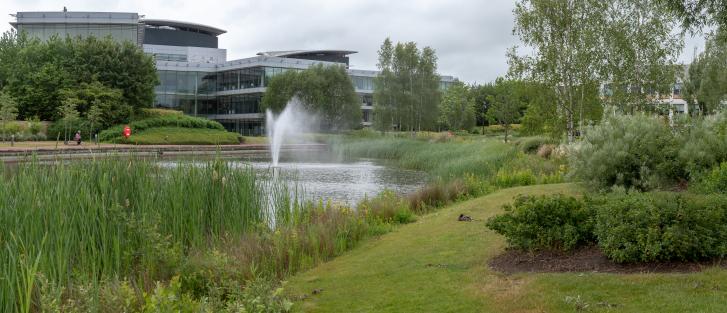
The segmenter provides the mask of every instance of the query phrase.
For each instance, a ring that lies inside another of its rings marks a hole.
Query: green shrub
[[[539,150],[541,146],[549,144],[555,144],[558,142],[555,140],[550,138],[539,136],[534,137],[530,137],[524,139],[519,142],[519,146],[522,152],[531,154],[535,154]]]
[[[141,132],[147,129],[153,128],[166,127],[193,128],[205,128],[224,131],[224,127],[218,122],[208,119],[177,114],[168,114],[157,117],[134,121],[128,124],[132,130],[132,135],[137,132]],[[117,125],[101,132],[99,136],[99,141],[111,141],[121,137],[125,125]]]
[[[19,122],[9,122],[9,123],[5,124],[2,131],[6,136],[15,135],[16,135],[22,131],[22,128]]]
[[[185,114],[181,111],[168,109],[154,108],[143,108],[134,115],[135,119],[138,120],[159,117],[169,115],[181,115]]]
[[[643,262],[676,260],[681,261],[710,259],[724,257],[727,253],[727,198],[723,196],[699,196],[680,193],[656,192],[654,193],[617,193],[597,199],[593,204],[597,213],[595,231],[600,248],[609,259],[618,262]]]
[[[28,121],[28,129],[31,135],[37,135],[41,132],[42,128],[42,125],[40,121],[37,117],[35,117],[29,120]]]
[[[571,177],[582,180],[596,188],[605,189],[615,186],[621,186],[628,189],[648,190],[674,183],[685,176],[683,164],[679,161],[677,155],[682,142],[680,136],[674,135],[666,124],[657,118],[640,115],[610,117],[597,126],[588,128],[581,144],[574,149],[570,156]]]
[[[247,282],[243,291],[233,297],[233,301],[227,303],[224,312],[277,313],[283,313],[291,311],[293,304],[290,300],[286,299],[283,294],[283,288],[269,279],[261,277],[257,277]]]
[[[698,176],[723,162],[727,161],[727,112],[721,114],[708,117],[695,125],[689,131],[687,138],[679,152],[679,158],[685,165],[689,173],[692,178]]]
[[[487,227],[504,236],[512,247],[529,250],[546,249],[553,249],[570,250],[593,242],[593,214],[582,201],[575,198],[562,195],[552,196],[521,196],[516,199],[513,205],[505,205],[505,214],[490,218],[487,222]]]
[[[723,162],[718,166],[714,168],[710,171],[706,173],[699,177],[694,189],[699,192],[704,193],[727,193],[727,162]]]

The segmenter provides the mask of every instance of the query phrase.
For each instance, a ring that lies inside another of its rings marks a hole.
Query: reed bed
[[[122,158],[50,164],[31,162],[4,171],[0,191],[0,248],[0,312],[145,312],[160,307],[184,307],[196,311],[221,311],[231,306],[246,306],[258,296],[251,297],[246,287],[251,281],[257,287],[263,276],[263,286],[276,286],[280,279],[334,257],[353,247],[362,239],[389,231],[394,224],[357,211],[324,203],[304,202],[287,184],[256,175],[250,166],[237,167],[220,160],[163,166],[153,160]],[[274,290],[267,290],[268,306],[282,305]]]
[[[517,153],[516,149],[507,144],[493,140],[434,143],[427,141],[390,137],[371,139],[352,139],[333,145],[337,152],[346,157],[362,157],[392,160],[399,166],[410,169],[425,171],[431,174],[433,179],[447,179],[461,177],[467,174],[471,174],[483,177],[488,176],[497,171],[507,160],[515,157]]]
[[[566,168],[564,160],[550,159],[522,152],[517,146],[497,140],[482,138],[471,139],[453,138],[446,140],[438,140],[371,135],[367,137],[351,137],[339,139],[333,146],[336,152],[343,158],[374,158],[388,160],[398,166],[430,173],[430,182],[418,191],[408,195],[409,209],[418,214],[422,214],[457,200],[474,196],[483,195],[498,189],[525,185],[555,183],[563,182]]]
[[[4,252],[0,254],[0,312],[28,311],[37,273],[61,287],[75,281],[100,281],[111,277],[144,276],[134,278],[155,280],[164,278],[161,263],[167,262],[164,255],[158,255],[159,244],[182,251],[207,244],[225,236],[240,234],[269,223],[275,211],[288,210],[289,201],[274,201],[289,197],[267,196],[264,184],[256,177],[251,168],[233,169],[223,162],[211,161],[201,166],[183,165],[173,168],[161,168],[153,162],[130,158],[123,160],[104,160],[46,165],[35,162],[20,165],[7,173],[0,186],[0,244]],[[287,192],[282,188],[267,188],[273,192]]]

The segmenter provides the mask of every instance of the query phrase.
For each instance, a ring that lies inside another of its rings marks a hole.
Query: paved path
[[[268,144],[211,145],[136,145],[106,144],[96,145],[92,144],[72,145],[65,145],[60,143],[56,146],[56,142],[39,142],[33,143],[23,142],[11,147],[7,144],[0,144],[0,159],[4,161],[19,161],[32,156],[38,157],[42,159],[86,157],[124,153],[132,153],[136,155],[199,155],[220,153],[225,154],[267,153]],[[328,145],[313,143],[311,144],[292,144],[283,146],[282,150],[320,150],[327,149]]]

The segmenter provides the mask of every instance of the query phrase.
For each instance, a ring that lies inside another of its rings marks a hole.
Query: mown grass
[[[127,140],[121,139],[118,143],[128,143],[140,145],[228,145],[240,143],[238,134],[221,130],[202,128],[157,127],[144,130],[134,134]]]
[[[304,300],[297,301],[294,307],[297,311],[312,312],[589,312],[724,312],[727,308],[727,294],[723,291],[727,284],[727,270],[715,268],[696,273],[674,274],[631,274],[561,273],[539,274],[527,273],[506,275],[494,272],[486,265],[489,259],[503,252],[506,245],[504,239],[487,228],[484,222],[490,217],[502,213],[501,207],[520,194],[581,194],[581,188],[571,184],[553,184],[505,189],[486,196],[452,205],[434,213],[420,217],[416,223],[406,225],[373,241],[369,241],[340,257],[291,278],[285,292],[294,297],[307,296]],[[474,222],[457,222],[457,216],[461,213],[471,216]],[[310,295],[314,289],[324,290],[316,295]]]

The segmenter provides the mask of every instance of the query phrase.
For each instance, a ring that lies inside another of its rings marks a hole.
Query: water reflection
[[[371,197],[386,189],[392,190],[399,194],[405,194],[415,191],[424,183],[426,176],[422,172],[406,170],[390,167],[380,164],[373,160],[364,160],[344,162],[296,162],[284,161],[279,163],[281,178],[303,189],[306,199],[316,200],[321,199],[328,199],[353,205],[367,196]],[[253,161],[249,163],[257,171],[267,172],[270,166],[270,162]]]

